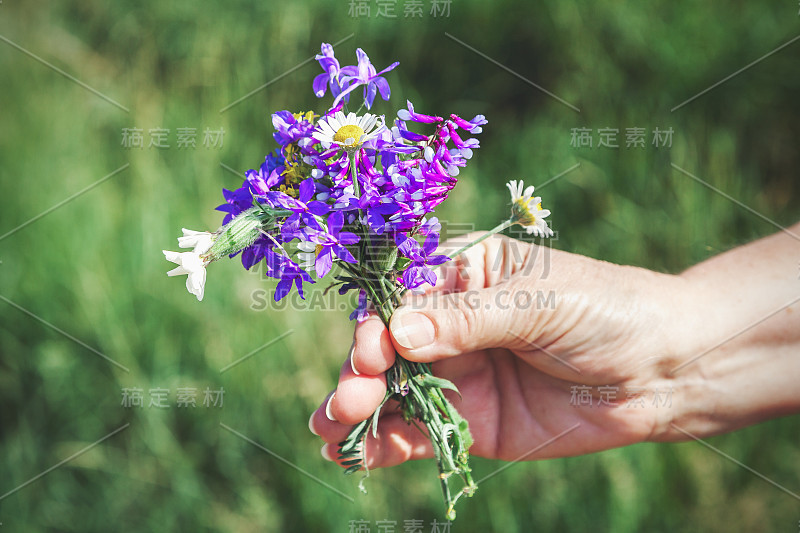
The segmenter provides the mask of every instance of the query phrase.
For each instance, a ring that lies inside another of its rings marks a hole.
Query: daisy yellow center
[[[323,249],[323,247],[321,244],[317,244],[315,247],[315,252],[314,252],[316,256],[319,256]]]
[[[527,201],[523,198],[519,198],[512,203],[512,216],[515,220],[517,222],[524,226],[529,226],[536,223],[536,219],[535,212],[542,211],[541,203],[534,204],[529,200]]]
[[[343,144],[353,144],[357,143],[365,132],[362,128],[356,125],[346,125],[338,129],[333,138],[335,142]],[[354,140],[350,143],[346,141],[350,139]]]

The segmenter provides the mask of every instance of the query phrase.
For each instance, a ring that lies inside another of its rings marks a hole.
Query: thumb
[[[410,360],[420,362],[430,362],[455,356],[481,349],[523,346],[527,337],[536,329],[536,297],[532,292],[505,283],[492,287],[455,293],[434,292],[410,297],[394,313],[390,322],[390,331],[399,354]]]

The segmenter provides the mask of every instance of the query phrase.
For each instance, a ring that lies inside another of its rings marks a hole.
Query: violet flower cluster
[[[374,260],[386,248],[396,248],[399,253],[393,265],[381,265],[384,271],[403,265],[404,270],[396,276],[399,289],[419,289],[424,283],[435,284],[436,276],[432,269],[449,258],[434,253],[438,245],[440,225],[430,213],[445,199],[479,143],[477,139],[464,137],[479,134],[487,121],[481,114],[468,121],[453,114],[448,118],[418,113],[409,101],[389,128],[381,117],[342,112],[357,88],[363,88],[364,104],[369,110],[377,93],[388,100],[391,88],[383,75],[397,66],[397,62],[378,72],[362,49],[357,49],[358,65],[340,67],[330,45],[322,44],[322,53],[316,57],[325,72],[315,78],[313,86],[316,96],[323,97],[329,87],[334,98],[333,105],[320,116],[312,112],[296,113],[281,111],[273,114],[274,138],[279,147],[268,155],[258,169],[248,170],[241,188],[223,191],[225,202],[216,209],[225,212],[224,225],[255,206],[284,214],[274,219],[272,226],[264,229],[251,245],[230,255],[239,254],[246,270],[264,260],[267,275],[278,280],[274,296],[276,302],[288,294],[294,285],[302,298],[304,284],[309,284],[328,275],[335,262],[349,264]],[[361,288],[360,307],[352,316],[363,316],[367,297]],[[304,260],[300,261],[287,250],[294,243]],[[344,283],[339,292],[359,287],[355,283]],[[418,235],[425,238],[421,246],[414,237]],[[352,130],[358,137],[342,137]]]

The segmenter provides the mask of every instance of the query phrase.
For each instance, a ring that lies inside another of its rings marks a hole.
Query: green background
[[[180,227],[214,230],[220,223],[220,190],[241,184],[236,174],[257,166],[274,146],[269,114],[280,109],[321,111],[331,101],[314,98],[310,84],[320,67],[310,59],[324,42],[347,40],[336,48],[343,65],[354,61],[356,47],[363,47],[379,69],[397,59],[401,66],[388,76],[394,96],[373,109],[392,116],[408,97],[424,112],[489,118],[475,158],[439,215],[444,221],[490,228],[506,214],[508,178],[539,185],[575,165],[581,165],[540,189],[558,235],[556,248],[673,273],[733,246],[776,231],[773,225],[670,166],[677,165],[781,225],[798,221],[800,43],[794,43],[673,112],[675,106],[799,35],[797,3],[575,2],[453,1],[448,16],[433,16],[424,0],[422,18],[403,17],[406,0],[398,0],[395,19],[375,16],[350,17],[348,0],[306,2],[4,1],[0,5],[0,381],[0,496],[126,424],[122,431],[0,501],[0,531],[348,531],[352,520],[365,520],[375,532],[380,521],[422,520],[426,533],[443,514],[434,463],[426,460],[372,473],[366,496],[318,453],[321,442],[306,429],[307,418],[333,386],[350,343],[349,300],[338,299],[333,310],[252,309],[255,292],[275,285],[245,272],[236,260],[212,265],[203,303],[185,292],[182,280],[168,278],[161,249],[175,249]],[[482,484],[476,497],[462,505],[452,531],[797,531],[800,502],[697,442],[643,445],[583,457],[517,464]],[[714,446],[792,491],[800,491],[797,416],[709,439]],[[168,128],[170,149],[122,147],[123,128],[154,128]],[[143,389],[168,388],[170,408],[125,408],[120,404],[125,387]],[[349,496],[349,501],[219,425],[224,424]],[[15,43],[129,109],[124,111],[6,42]],[[457,38],[581,110],[575,111],[462,45]],[[199,389],[198,408],[177,408],[175,396],[180,386]],[[594,148],[570,147],[572,128],[591,128]],[[599,128],[618,128],[620,148],[597,147]],[[625,128],[646,129],[645,148],[625,148]],[[177,128],[197,128],[197,148],[177,148]],[[294,332],[222,374],[219,370],[292,328]],[[202,146],[204,129],[226,130],[221,149]],[[205,388],[225,390],[223,407],[202,407]],[[673,128],[672,147],[653,147],[652,130]],[[476,480],[503,466],[499,462],[475,459]],[[95,183],[92,188],[21,228],[26,222]],[[220,113],[221,109],[267,83],[267,87]],[[101,358],[94,349],[125,366],[129,373]],[[87,344],[85,348],[42,321]]]

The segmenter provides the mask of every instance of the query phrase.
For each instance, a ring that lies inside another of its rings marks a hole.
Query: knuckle
[[[480,306],[480,299],[474,302],[460,295],[453,295],[452,299],[453,309],[453,313],[449,314],[451,320],[455,322],[453,330],[458,332],[457,336],[452,340],[455,347],[460,349],[468,347],[479,332],[481,327],[481,323],[479,314]]]

